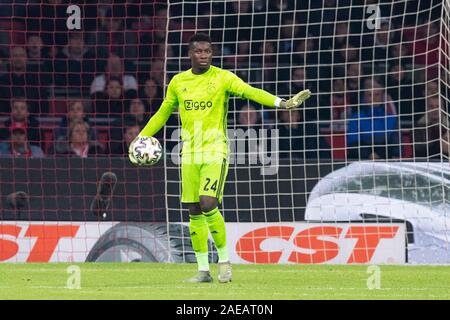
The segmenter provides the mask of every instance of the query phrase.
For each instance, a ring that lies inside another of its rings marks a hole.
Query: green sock
[[[229,261],[229,259],[226,241],[226,229],[224,219],[217,207],[209,212],[204,213],[209,229],[214,241],[218,254],[219,258],[219,262],[225,262]]]
[[[199,215],[190,215],[190,225],[189,223],[190,236],[192,244],[196,257],[199,271],[209,271],[208,252],[208,228],[205,216],[201,214]]]

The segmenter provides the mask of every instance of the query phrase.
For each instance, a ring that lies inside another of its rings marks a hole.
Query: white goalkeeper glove
[[[139,134],[130,144],[128,150],[128,156],[131,163],[135,165],[140,165],[140,162],[135,158],[133,150],[134,146],[134,145],[141,137]]]
[[[311,96],[311,91],[308,89],[304,90],[303,90],[298,93],[293,97],[286,101],[281,101],[280,106],[281,107],[286,109],[290,109],[295,108],[299,106],[306,100]]]

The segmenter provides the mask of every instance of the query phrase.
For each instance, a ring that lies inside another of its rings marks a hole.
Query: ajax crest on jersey
[[[141,137],[134,143],[132,151],[134,157],[138,162],[139,164],[144,165],[150,166],[155,164],[161,159],[162,153],[162,148],[160,142],[156,138],[152,137]]]

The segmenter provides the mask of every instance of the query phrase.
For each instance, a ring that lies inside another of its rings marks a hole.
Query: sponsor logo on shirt
[[[207,89],[208,94],[214,94],[216,90],[216,88],[215,83],[211,82],[209,82]]]
[[[204,110],[207,108],[211,108],[212,106],[212,101],[201,101],[185,100],[184,103],[185,110],[189,111],[192,110]]]

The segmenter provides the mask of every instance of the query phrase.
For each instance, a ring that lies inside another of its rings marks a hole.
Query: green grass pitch
[[[194,284],[182,282],[196,272],[196,265],[190,264],[128,263],[82,263],[77,265],[81,269],[81,289],[66,289],[68,276],[67,269],[70,264],[0,264],[0,299],[135,299],[192,300],[207,299],[219,300],[250,299],[412,299],[450,299],[450,266],[380,266],[380,288],[369,290],[367,286],[367,279],[373,274],[368,272],[368,266],[360,265],[233,265],[233,282],[225,284],[218,283],[216,265],[212,265],[212,274],[216,280],[212,283]]]

